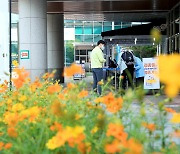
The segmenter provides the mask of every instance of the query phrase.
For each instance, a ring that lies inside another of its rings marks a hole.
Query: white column
[[[59,79],[62,84],[64,81],[63,73],[64,65],[64,16],[61,14],[48,14],[47,17],[47,38],[48,44],[47,42],[48,56],[48,71],[51,72],[55,69],[57,71],[55,75],[55,79]]]
[[[9,81],[9,76],[5,75],[7,74],[4,74],[9,72],[9,15],[8,4],[8,0],[0,0],[0,83],[1,83],[5,80]]]
[[[47,12],[46,6],[47,8],[46,0],[19,0],[19,42],[20,48],[19,46],[20,51],[19,56],[22,50],[29,50],[29,59],[21,59],[20,57],[20,66],[24,66],[23,67],[30,72],[30,76],[32,80],[43,75],[47,70],[47,19],[46,10]]]

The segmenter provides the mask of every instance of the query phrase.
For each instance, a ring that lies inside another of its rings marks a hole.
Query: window
[[[115,31],[117,29],[121,29],[121,26],[114,26]]]
[[[82,27],[75,27],[75,34],[83,34],[83,31]]]
[[[112,30],[112,26],[104,26],[103,29],[104,33],[106,31],[108,31]]]
[[[78,42],[83,42],[83,35],[75,35],[75,41]]]
[[[85,35],[84,38],[84,42],[93,42],[93,35]]]
[[[102,39],[100,35],[94,35],[94,42],[97,42]]]
[[[101,34],[102,30],[102,27],[98,26],[100,27],[94,27],[94,34]]]
[[[104,22],[104,24],[102,25],[107,26],[111,26],[112,24],[112,22]]]
[[[84,27],[84,34],[93,34],[93,28],[91,27]]]

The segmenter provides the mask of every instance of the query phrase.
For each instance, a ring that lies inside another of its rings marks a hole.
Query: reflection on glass
[[[85,35],[84,38],[84,42],[93,42],[93,35]]]
[[[93,34],[93,30],[91,29],[94,27],[84,27],[84,34]]]
[[[83,34],[83,31],[82,27],[75,27],[75,34]]]
[[[83,42],[83,35],[75,35],[75,41],[78,42]]]
[[[112,30],[112,26],[104,26],[103,29],[104,33],[106,31],[108,31]]]
[[[102,31],[102,27],[94,27],[94,34],[101,34]]]

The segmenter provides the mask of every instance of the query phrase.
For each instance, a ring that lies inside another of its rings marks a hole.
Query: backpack
[[[114,61],[109,58],[109,68],[116,68],[117,67],[117,63],[114,58]]]
[[[127,65],[134,65],[134,58],[132,53],[128,51],[126,51],[121,55],[123,56],[121,56],[124,61],[126,64]]]

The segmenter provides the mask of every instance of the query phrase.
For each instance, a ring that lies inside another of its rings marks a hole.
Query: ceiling
[[[157,19],[165,19],[169,10],[179,2],[179,0],[47,0],[47,13],[60,13],[64,14],[65,19],[80,20],[95,20],[120,21],[118,20],[125,21],[149,21]],[[13,12],[18,12],[18,3],[17,5],[18,0],[12,0],[13,4]]]

